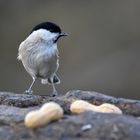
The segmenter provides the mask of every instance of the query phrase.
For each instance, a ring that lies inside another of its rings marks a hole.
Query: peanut
[[[63,109],[57,104],[53,102],[49,102],[51,103],[47,103],[42,106],[39,110],[29,112],[25,117],[25,126],[29,128],[37,128],[49,123],[49,122],[60,119],[63,115]]]
[[[122,114],[122,112],[119,108],[114,105],[107,103],[105,103],[99,106],[96,106],[85,101],[81,100],[77,100],[71,104],[70,109],[72,113],[78,113],[83,112],[87,110],[91,110],[96,112],[107,113],[115,113]]]

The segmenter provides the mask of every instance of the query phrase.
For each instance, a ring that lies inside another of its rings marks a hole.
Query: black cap
[[[39,24],[33,28],[31,33],[34,31],[36,31],[40,29],[45,29],[53,33],[61,33],[61,30],[59,26],[51,22],[44,22]]]

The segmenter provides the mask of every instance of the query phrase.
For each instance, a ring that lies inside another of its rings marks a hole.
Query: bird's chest
[[[37,47],[37,48],[34,53],[35,54],[31,54],[35,56],[33,56],[35,60],[36,61],[40,61],[38,62],[43,61],[41,62],[45,61],[49,61],[47,62],[52,61],[57,61],[58,57],[58,53],[57,46],[55,45],[50,46],[48,45],[39,45],[39,47]]]

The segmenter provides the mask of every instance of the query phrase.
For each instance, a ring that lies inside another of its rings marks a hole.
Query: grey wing
[[[31,43],[27,40],[26,40],[22,42],[19,47],[18,52],[18,60],[21,60],[23,65],[26,70],[32,77],[36,77],[37,70],[36,67],[36,62],[34,58],[35,58],[35,54],[37,50],[36,50],[34,46],[33,48],[33,43]]]

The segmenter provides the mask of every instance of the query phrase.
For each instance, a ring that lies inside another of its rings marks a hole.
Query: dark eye
[[[50,32],[53,32],[53,29],[49,29]]]

